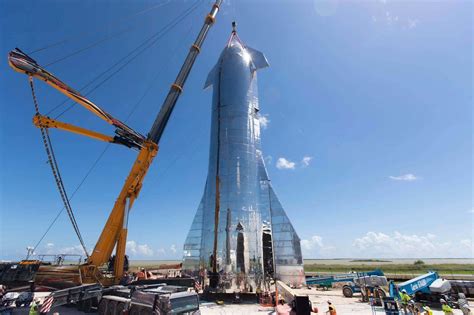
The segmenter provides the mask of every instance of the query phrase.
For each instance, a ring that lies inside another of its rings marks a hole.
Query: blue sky
[[[231,20],[237,19],[239,34],[245,43],[265,53],[272,67],[259,72],[260,107],[266,120],[262,143],[273,185],[301,238],[305,258],[351,257],[474,257],[473,241],[474,219],[472,195],[472,3],[468,1],[260,1],[232,1],[225,3],[198,59],[160,145],[160,151],[145,181],[143,189],[130,217],[129,230],[129,254],[136,259],[167,259],[180,257],[181,248],[204,189],[208,161],[211,93],[202,89],[204,81],[229,36]],[[176,1],[129,18],[135,13],[157,5],[160,1],[70,1],[64,2],[50,1],[0,2],[0,87],[1,146],[0,215],[0,260],[24,257],[26,246],[35,244],[60,209],[61,203],[46,158],[39,131],[32,126],[33,106],[26,77],[8,68],[6,57],[9,50],[18,47],[28,52],[66,38],[68,42],[31,55],[41,64],[47,64],[116,32],[128,30],[94,47],[47,68],[73,87],[80,88],[195,2]],[[138,131],[146,133],[199,28],[211,2],[205,1],[172,31],[90,95],[91,99],[120,119],[124,120],[151,83],[152,88],[127,122]],[[136,154],[133,150],[112,145],[71,202],[87,246],[92,249]],[[52,139],[67,189],[71,194],[107,144],[53,129]],[[36,252],[76,252],[78,243],[67,217],[63,213]],[[61,120],[107,133],[113,130],[78,105],[63,115]],[[44,83],[36,82],[40,107],[45,114],[65,98]]]

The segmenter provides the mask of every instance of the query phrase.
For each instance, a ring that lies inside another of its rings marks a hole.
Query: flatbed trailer
[[[56,290],[45,296],[38,308],[41,313],[47,313],[60,306],[74,306],[80,311],[88,313],[93,312],[97,312],[102,315],[122,315],[125,310],[130,314],[138,314],[151,315],[154,311],[160,314],[170,314],[174,313],[187,314],[193,314],[199,310],[199,295],[191,288],[184,286],[169,285],[163,282],[158,284],[138,285],[120,285],[104,287],[100,284],[87,284],[60,290]],[[15,300],[13,300],[0,309],[2,311],[13,311],[15,308]]]

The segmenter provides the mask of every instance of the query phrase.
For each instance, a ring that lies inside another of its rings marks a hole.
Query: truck
[[[451,296],[451,286],[449,281],[439,277],[438,273],[434,271],[431,271],[427,273],[416,277],[407,281],[397,284],[392,281],[389,284],[389,295],[396,300],[400,300],[400,292],[405,290],[407,294],[413,297],[413,301],[422,305],[429,305],[439,307],[440,305],[440,299],[445,299],[450,306],[454,306]]]
[[[332,275],[328,276],[310,277],[306,279],[306,285],[311,286],[321,287],[326,289],[331,288],[333,284],[340,283],[344,283],[342,292],[345,297],[352,297],[354,293],[361,293],[361,287],[359,284],[355,283],[355,279],[357,279],[369,276],[384,277],[383,271],[379,269],[374,269],[376,270],[365,272],[351,272],[349,273]]]

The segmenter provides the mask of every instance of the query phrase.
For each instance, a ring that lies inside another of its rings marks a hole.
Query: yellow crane
[[[34,125],[42,130],[44,140],[48,129],[55,128],[86,136],[98,140],[119,144],[138,149],[139,153],[123,186],[92,253],[88,257],[85,263],[77,266],[77,270],[55,270],[51,268],[46,271],[49,277],[62,277],[67,273],[76,273],[73,280],[74,284],[93,283],[98,282],[105,286],[117,283],[123,277],[127,235],[128,215],[141,190],[143,181],[158,151],[158,145],[171,114],[182,91],[187,78],[200,51],[209,30],[214,23],[221,4],[223,0],[216,0],[206,17],[203,25],[196,39],[192,45],[180,70],[166,97],[147,137],[140,134],[102,109],[77,91],[73,89],[42,67],[33,59],[18,49],[11,51],[8,58],[10,66],[15,70],[28,75],[36,108],[36,114],[33,119]],[[116,128],[115,136],[109,136],[47,117],[40,114],[34,91],[33,78],[42,80],[88,110]],[[101,267],[108,262],[112,255],[115,247],[114,275],[107,275],[101,271]],[[62,195],[65,206],[70,201]],[[58,183],[59,188],[62,183]]]

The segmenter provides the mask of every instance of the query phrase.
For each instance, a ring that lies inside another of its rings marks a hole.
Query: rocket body
[[[267,174],[261,149],[258,95],[257,88],[257,70],[269,66],[263,53],[242,44],[235,32],[221,54],[219,60],[209,74],[204,87],[213,87],[211,138],[208,175],[203,196],[195,216],[184,247],[183,271],[187,274],[196,277],[207,289],[217,292],[254,292],[268,288],[272,279],[276,278],[295,285],[304,284],[304,277],[300,241],[272,188]]]

